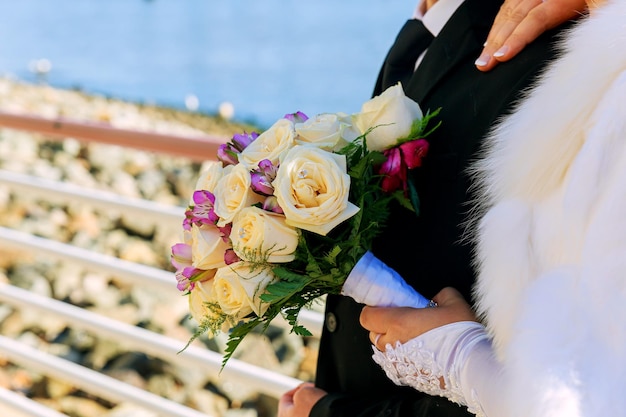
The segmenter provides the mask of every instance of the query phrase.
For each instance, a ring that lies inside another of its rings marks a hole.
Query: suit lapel
[[[409,95],[421,103],[447,74],[454,67],[471,56],[472,62],[478,57],[501,1],[497,0],[466,0],[459,7],[430,46],[420,65],[411,78],[406,89]]]

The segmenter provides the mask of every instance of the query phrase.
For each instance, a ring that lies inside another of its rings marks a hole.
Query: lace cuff
[[[373,359],[385,372],[388,378],[397,385],[409,386],[427,394],[445,397],[458,404],[468,407],[469,411],[480,416],[485,416],[475,391],[469,387],[462,387],[462,372],[467,360],[473,349],[478,343],[488,338],[484,326],[475,322],[463,321],[433,329],[403,344],[398,342],[394,348],[390,343],[386,347],[386,351],[382,352],[373,346]]]

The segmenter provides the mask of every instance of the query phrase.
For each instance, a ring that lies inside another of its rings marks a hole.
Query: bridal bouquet
[[[399,83],[362,105],[361,112],[352,115],[327,113],[310,118],[301,112],[286,115],[261,134],[255,132],[238,134],[218,149],[217,161],[207,161],[198,180],[183,222],[183,242],[172,246],[172,264],[176,269],[177,286],[189,299],[190,313],[199,325],[190,342],[205,332],[212,336],[224,331],[229,335],[222,366],[226,363],[245,336],[258,325],[266,326],[279,315],[284,317],[297,335],[310,335],[309,331],[298,323],[298,314],[302,308],[323,294],[346,294],[361,302],[380,305],[386,303],[378,289],[382,287],[397,301],[392,281],[380,280],[382,274],[390,277],[394,272],[385,267],[368,251],[387,220],[389,201],[396,199],[411,211],[419,208],[417,194],[407,179],[407,170],[419,167],[428,149],[427,135],[437,127],[427,129],[428,123],[439,111],[423,115],[417,103],[406,97]],[[358,277],[378,277],[366,286]],[[404,294],[412,294],[412,288],[398,290]],[[418,305],[425,301],[419,298],[409,302]],[[376,273],[359,273],[375,267]],[[407,285],[399,278],[400,287]]]

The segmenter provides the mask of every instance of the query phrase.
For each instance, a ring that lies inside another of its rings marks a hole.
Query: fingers
[[[586,0],[505,0],[498,13],[479,58],[474,62],[480,71],[489,71],[501,62],[507,61],[513,58],[529,44],[546,31],[555,27],[577,16],[586,11]]]
[[[361,326],[370,331],[370,341],[374,342],[376,334],[380,334],[384,333],[385,329],[385,319],[381,316],[385,314],[385,308],[372,307],[368,306],[364,306],[361,312],[359,319]]]
[[[437,313],[435,312],[436,308],[381,307],[371,307],[367,306],[362,309],[360,317],[360,323],[366,330],[370,331],[369,336],[370,341],[380,350],[384,350],[384,348],[388,343],[393,345],[397,342],[403,343],[424,332],[434,327],[432,324],[436,319]]]
[[[299,389],[299,386],[290,390],[282,395],[279,400],[278,407],[278,417],[288,417],[290,414],[294,406],[293,396],[295,392]]]
[[[294,393],[294,405],[297,412],[293,416],[305,417],[310,415],[310,412],[314,405],[323,397],[328,393],[321,389],[315,387],[313,383],[306,383],[301,385],[300,389]]]
[[[388,344],[394,345],[398,342],[403,343],[437,327],[460,321],[477,321],[476,317],[471,307],[457,290],[450,288],[444,288],[433,298],[439,305],[433,308],[381,307],[364,306],[361,312],[360,319],[361,326],[369,331],[370,342],[379,350],[384,351]]]
[[[466,303],[464,298],[459,291],[452,287],[445,287],[437,294],[432,298],[440,307],[448,306],[455,303]]]
[[[304,417],[309,415],[310,410],[315,402],[320,398],[326,394],[326,392],[315,387],[313,383],[309,382],[304,382],[293,388],[282,395],[279,401],[278,408],[278,417]]]
[[[385,350],[384,347],[386,345],[382,344],[383,348],[379,345],[380,337],[381,339],[382,335],[381,333],[370,332],[369,334],[369,338],[372,344],[379,350],[383,351]]]
[[[493,68],[500,61],[513,56],[523,49],[526,44],[537,37],[544,30],[536,25],[536,20],[528,17],[535,8],[540,8],[542,4],[542,0],[506,0],[502,5],[488,36],[485,46],[476,64],[479,69],[486,70]]]

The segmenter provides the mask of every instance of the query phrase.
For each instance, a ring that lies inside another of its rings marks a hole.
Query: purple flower
[[[194,267],[189,267],[176,271],[175,275],[177,282],[177,289],[182,292],[186,294],[190,292],[195,286],[195,282],[191,281],[190,277],[193,273]]]
[[[259,169],[251,171],[251,186],[252,190],[261,195],[270,196],[274,194],[274,189],[272,185],[277,173],[277,166],[273,165],[271,161],[265,158],[264,160],[260,161],[258,165]]]
[[[238,155],[251,143],[260,135],[257,132],[245,133],[235,134],[230,142],[220,145],[217,152],[217,157],[225,166],[230,165],[234,165],[238,163]]]
[[[251,187],[253,191],[262,195],[269,196],[273,195],[274,189],[271,184],[268,180],[265,175],[258,171],[251,171]]]
[[[191,266],[192,262],[192,249],[190,245],[183,243],[177,243],[171,247],[171,257],[170,259],[172,266],[178,270],[180,270],[186,267]]]
[[[234,165],[238,163],[238,156],[239,152],[229,143],[221,144],[218,149],[217,153],[217,157],[225,166],[230,165]]]
[[[272,163],[269,159],[262,159],[258,164],[258,166],[260,170],[268,179],[271,183],[275,178],[278,170],[278,166],[273,164]]]
[[[206,190],[196,190],[193,194],[193,200],[195,204],[185,211],[185,218],[183,222],[183,228],[186,230],[190,230],[192,224],[202,225],[203,224],[216,224],[218,217],[214,210],[215,195]]]
[[[256,132],[246,133],[245,132],[240,134],[235,134],[232,139],[232,144],[234,148],[240,152],[242,151],[260,135]]]
[[[204,270],[196,268],[192,265],[192,249],[190,245],[183,243],[177,243],[171,247],[171,263],[176,269],[175,275],[177,282],[177,288],[178,290],[187,294],[194,288],[196,282],[213,278],[215,271],[213,270]]]
[[[176,269],[175,276],[177,280],[177,287],[180,291],[185,292],[191,291],[194,285],[191,279],[196,269],[192,265],[192,249],[190,245],[182,243],[178,243],[171,247],[171,263]]]
[[[285,114],[284,118],[289,120],[295,123],[301,123],[307,120],[308,120],[308,116],[302,112],[298,111],[294,113]]]
[[[276,197],[274,196],[268,196],[264,201],[262,207],[264,210],[280,214],[284,214],[284,212],[280,206],[279,205]]]

